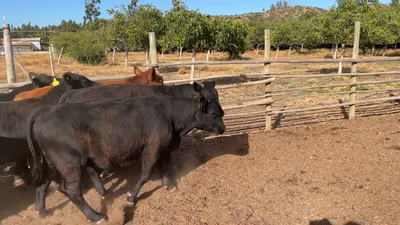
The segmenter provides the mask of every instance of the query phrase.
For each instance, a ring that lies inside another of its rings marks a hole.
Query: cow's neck
[[[197,124],[195,120],[195,115],[199,109],[198,106],[198,101],[194,101],[193,99],[189,98],[185,99],[174,100],[172,104],[168,107],[170,110],[169,114],[172,115],[172,119],[174,123],[175,131],[180,134],[180,138],[181,137],[185,136],[188,132],[195,128]]]
[[[58,86],[56,86],[50,90],[47,94],[45,98],[49,105],[50,104],[58,104],[60,97],[65,93],[70,90],[72,90],[72,87],[64,82],[63,80]]]
[[[194,97],[194,93],[193,86],[190,84],[183,84],[185,85],[169,86],[165,86],[167,90],[167,92],[170,96],[181,97]]]

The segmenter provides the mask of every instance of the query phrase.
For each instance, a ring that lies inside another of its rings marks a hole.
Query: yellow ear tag
[[[54,78],[52,84],[52,86],[56,86],[59,85],[59,81],[58,80]]]

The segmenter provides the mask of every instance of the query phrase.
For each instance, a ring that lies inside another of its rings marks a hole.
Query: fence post
[[[270,32],[269,28],[264,30],[265,36],[264,54],[264,58],[268,60],[270,59]],[[266,118],[266,124],[265,131],[268,131],[272,129],[272,116],[268,114],[271,110],[272,108],[271,103],[270,103],[266,105],[266,112],[267,110]],[[265,89],[266,99],[268,99],[272,100],[271,94],[272,88],[272,82],[268,82],[270,83],[265,83]],[[270,71],[271,63],[265,63],[264,66],[264,72],[266,73],[270,73]]]
[[[195,66],[193,63],[191,66],[191,70],[190,79],[194,79],[194,72]],[[196,61],[195,60],[196,54],[195,50],[192,55],[192,62]],[[190,84],[193,84],[193,81],[190,81]]]
[[[354,43],[353,46],[352,59],[357,59],[358,57],[359,44],[360,32],[360,21],[355,21]],[[355,93],[356,89],[356,85],[355,84],[357,81],[356,76],[351,76],[351,77],[350,81],[352,85],[350,85],[350,93],[349,98],[351,103],[354,103],[356,99]],[[349,119],[354,119],[355,115],[355,104],[349,106]],[[356,75],[357,71],[357,62],[352,62],[351,69],[351,73]]]
[[[157,52],[156,43],[156,39],[155,32],[149,32],[149,38],[150,54],[151,62],[152,64],[156,64],[158,63]]]
[[[5,54],[7,73],[7,78],[8,84],[17,82],[16,77],[14,62],[13,52],[12,48],[12,44],[10,32],[9,24],[3,24],[3,32],[4,42]]]
[[[55,75],[54,69],[53,58],[53,56],[52,45],[53,47],[52,43],[49,47],[50,62],[51,70],[53,78]]]

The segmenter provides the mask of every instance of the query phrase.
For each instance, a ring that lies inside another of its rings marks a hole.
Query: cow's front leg
[[[128,193],[127,202],[128,206],[134,206],[134,201],[138,194],[141,188],[150,178],[152,174],[154,166],[156,163],[159,157],[159,150],[157,145],[157,147],[153,146],[151,148],[148,144],[144,150],[143,152],[144,156],[142,158],[142,171],[141,178],[137,183],[134,188],[133,191]]]
[[[95,170],[95,169],[91,167],[87,167],[87,172],[88,172],[93,184],[95,188],[95,189],[100,196],[104,198],[108,193],[106,189],[104,187],[101,180],[100,179],[99,175]]]

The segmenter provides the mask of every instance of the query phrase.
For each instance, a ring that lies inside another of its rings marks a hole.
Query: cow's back
[[[31,98],[38,97],[42,96],[46,94],[55,87],[53,86],[48,86],[44,87],[28,91],[25,91],[20,93],[15,96],[13,100],[16,101],[18,101]]]
[[[87,89],[72,90],[64,94],[60,99],[60,103],[69,103],[104,99],[121,98],[119,99],[128,98],[140,97],[151,96],[163,96],[167,95],[166,90],[167,86],[161,85],[147,85],[125,84],[117,84],[113,85],[103,86],[94,87]]]
[[[144,146],[149,142],[162,140],[161,145],[168,145],[171,138],[170,132],[172,128],[171,123],[166,113],[161,113],[165,108],[165,103],[158,101],[147,101],[134,99],[134,101],[113,99],[78,103],[52,105],[50,109],[40,115],[34,125],[34,132],[40,143],[46,143],[46,148],[56,148],[58,143],[62,143],[66,145],[73,151],[91,151],[82,154],[92,154],[93,157],[100,158],[105,155],[110,158],[116,160],[123,159],[140,154]],[[57,143],[51,141],[57,138]]]

